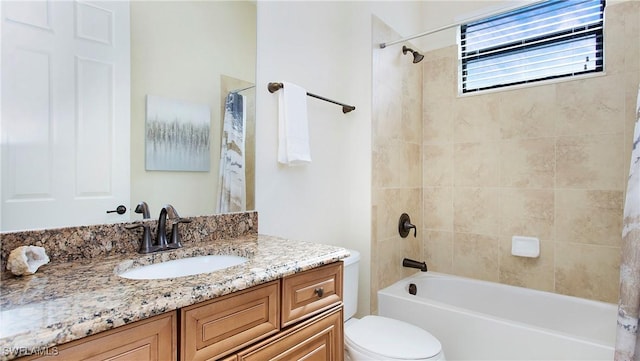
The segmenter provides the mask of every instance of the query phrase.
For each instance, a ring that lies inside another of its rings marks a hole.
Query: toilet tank
[[[359,263],[360,255],[358,251],[349,249],[351,255],[343,260],[344,264],[343,298],[344,316],[345,321],[354,316],[357,310],[358,298],[358,287]]]

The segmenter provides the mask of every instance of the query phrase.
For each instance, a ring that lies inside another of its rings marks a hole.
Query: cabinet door
[[[115,360],[129,361],[138,360],[143,361],[177,360],[177,334],[176,312],[165,314],[107,331],[79,340],[48,349],[48,355],[26,359],[44,361],[99,360]]]
[[[181,361],[218,359],[252,343],[271,335],[279,331],[279,281],[276,281],[235,293],[210,301],[187,307],[181,310]]]
[[[273,338],[239,353],[238,360],[243,361],[284,360],[289,361],[294,360],[317,361],[343,361],[344,357],[343,328],[343,311],[341,306],[315,317],[280,334]]]

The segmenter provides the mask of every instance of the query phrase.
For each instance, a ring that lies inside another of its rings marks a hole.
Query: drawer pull
[[[314,289],[314,293],[318,295],[319,299],[320,298],[323,296],[324,292],[323,288],[321,287]]]

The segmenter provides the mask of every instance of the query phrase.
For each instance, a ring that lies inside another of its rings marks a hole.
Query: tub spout
[[[427,267],[426,262],[420,262],[406,258],[404,258],[402,263],[403,267],[406,267],[419,269],[423,272],[427,272]]]

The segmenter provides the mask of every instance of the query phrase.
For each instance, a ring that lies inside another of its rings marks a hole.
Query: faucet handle
[[[133,230],[139,228],[143,228],[143,232],[142,239],[139,249],[138,253],[145,254],[157,251],[158,250],[157,246],[154,246],[152,240],[150,229],[148,224],[138,223],[134,224],[125,226],[125,228],[129,230]]]
[[[414,237],[417,237],[417,230],[416,226],[412,224],[409,216],[407,213],[403,213],[400,217],[398,225],[398,230],[401,237],[404,238],[409,234],[410,229],[414,229]]]
[[[191,223],[192,221],[193,220],[182,218],[178,218],[173,220],[173,222],[171,234],[171,239],[169,243],[167,244],[167,248],[177,249],[182,247],[180,233],[179,235],[179,230],[178,225],[181,223]]]

